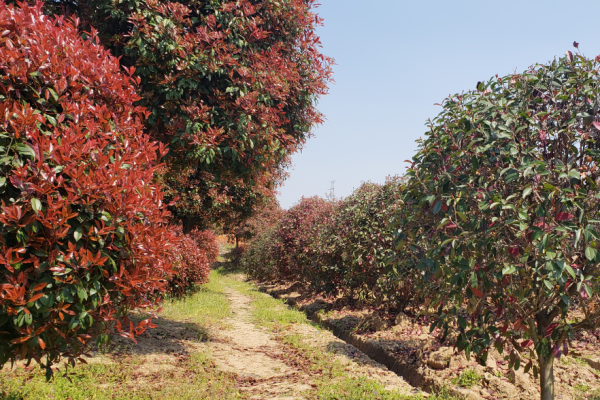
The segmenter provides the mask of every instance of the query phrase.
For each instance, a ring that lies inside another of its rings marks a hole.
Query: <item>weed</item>
[[[568,365],[577,365],[585,367],[589,364],[584,360],[580,358],[567,356],[568,357],[562,357],[561,360],[563,364]]]
[[[461,387],[470,388],[474,386],[479,384],[484,377],[480,375],[474,369],[470,368],[465,370],[462,374],[456,377],[451,379],[452,383]]]
[[[580,383],[578,383],[573,386],[576,390],[577,390],[581,392],[586,393],[591,389],[591,386]]]

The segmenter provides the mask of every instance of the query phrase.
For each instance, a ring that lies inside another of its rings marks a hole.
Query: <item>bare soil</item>
[[[539,398],[539,380],[533,377],[533,371],[524,374],[523,367],[518,371],[509,370],[505,355],[492,351],[484,367],[473,359],[467,360],[463,354],[458,354],[449,342],[443,342],[437,333],[430,334],[428,321],[403,314],[395,316],[380,316],[377,311],[341,298],[326,298],[315,294],[298,284],[281,283],[262,285],[262,289],[276,297],[284,299],[331,328],[337,333],[341,332],[359,342],[384,353],[384,358],[394,363],[395,370],[400,371],[407,381],[416,386],[448,386],[469,399],[512,399],[527,400]],[[600,331],[593,334],[580,334],[572,344],[569,354],[554,362],[556,399],[566,400],[590,398],[593,392],[597,397],[600,389]],[[473,369],[481,378],[479,383],[470,388],[459,387],[455,380],[467,369]]]

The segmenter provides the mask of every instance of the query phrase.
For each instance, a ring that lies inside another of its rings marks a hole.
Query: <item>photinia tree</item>
[[[47,12],[75,14],[88,25],[98,29],[101,41],[127,67],[135,66],[139,82],[140,103],[151,112],[146,126],[152,137],[169,145],[168,168],[164,173],[164,182],[171,188],[169,198],[182,198],[172,210],[179,219],[201,225],[206,214],[211,215],[214,207],[221,209],[236,205],[235,196],[227,201],[210,201],[215,193],[226,198],[233,185],[252,192],[254,186],[277,181],[289,155],[301,149],[314,126],[323,120],[316,108],[317,98],[326,93],[331,76],[332,60],[319,52],[320,43],[314,29],[323,22],[312,10],[316,6],[314,0],[211,0],[207,1],[123,0],[93,0],[73,1],[54,0],[47,3]]]
[[[321,227],[327,226],[328,217],[333,212],[336,202],[314,196],[312,197],[304,197],[284,214],[275,230],[274,237],[275,242],[272,256],[278,266],[280,278],[304,281],[309,281],[318,277],[314,274],[315,258],[320,250],[315,245],[319,235],[319,231]]]
[[[169,278],[168,283],[167,293],[173,297],[181,297],[196,292],[198,285],[208,282],[210,270],[210,265],[215,261],[218,254],[218,249],[216,246],[216,238],[210,233],[205,234],[197,230],[190,234],[184,234],[181,226],[177,226],[174,232],[179,238],[169,250],[169,254],[168,261],[173,264],[174,272]],[[209,252],[205,251],[207,247],[212,250],[216,248],[217,254],[215,256],[213,251]],[[203,245],[202,249],[199,244]]]
[[[362,301],[379,306],[403,308],[414,296],[413,283],[410,275],[400,276],[389,262],[394,253],[394,235],[396,230],[392,222],[393,217],[401,207],[400,196],[402,192],[404,179],[398,177],[388,177],[383,185],[369,182],[364,183],[349,196],[340,201],[331,217],[328,226],[322,230],[317,246],[323,250],[318,252],[320,256],[316,264],[323,269],[327,268],[338,270],[341,277],[340,288],[352,297],[357,297]]]
[[[169,248],[177,241],[167,224],[169,215],[163,202],[161,188],[153,181],[164,146],[151,140],[143,131],[147,111],[134,104],[140,100],[135,88],[134,67],[124,74],[118,60],[99,44],[94,30],[81,39],[76,21],[48,18],[42,11],[42,5],[11,7],[0,1],[0,200],[0,366],[10,360],[34,360],[46,367],[48,375],[52,374],[51,365],[66,356],[71,364],[90,346],[93,336],[102,342],[115,332],[130,338],[152,325],[150,320],[142,321],[136,328],[126,317],[127,310],[153,308],[172,270],[167,258]]]
[[[600,226],[600,123],[598,119],[600,104],[599,57],[593,60],[567,51],[567,56],[544,65],[535,65],[523,73],[479,83],[476,90],[446,99],[442,104],[443,110],[429,125],[430,131],[424,140],[409,172],[410,179],[405,198],[417,213],[416,218],[406,218],[408,229],[403,229],[397,239],[399,256],[405,251],[419,258],[416,266],[422,271],[436,321],[431,328],[456,329],[458,349],[475,354],[484,362],[491,346],[506,352],[510,367],[530,369],[540,377],[542,400],[554,399],[553,361],[569,350],[569,342],[578,330],[597,330],[600,325],[599,268]]]

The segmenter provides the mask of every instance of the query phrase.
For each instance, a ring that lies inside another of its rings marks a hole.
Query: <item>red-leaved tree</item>
[[[9,360],[34,358],[52,374],[51,365],[66,355],[71,363],[89,346],[92,338],[99,335],[99,341],[108,339],[108,334],[116,331],[131,339],[152,323],[147,319],[135,327],[126,318],[127,310],[153,307],[172,269],[165,255],[176,239],[167,224],[168,213],[163,204],[160,187],[153,183],[163,146],[152,141],[143,133],[145,110],[134,105],[140,99],[132,82],[133,68],[124,74],[118,60],[98,44],[95,31],[81,39],[76,21],[49,18],[41,11],[43,5],[11,7],[0,1],[0,222],[0,366]]]
[[[170,278],[168,284],[168,293],[174,297],[180,297],[194,292],[197,286],[207,282],[209,277],[211,260],[209,258],[216,260],[215,252],[210,253],[201,249],[196,238],[204,244],[210,246],[211,240],[209,236],[205,237],[201,232],[195,230],[194,235],[184,234],[181,225],[174,230],[179,239],[170,250],[168,259],[173,264],[175,272]],[[216,237],[214,243],[216,246]]]
[[[184,0],[175,1],[159,0],[84,0],[78,1],[48,0],[46,12],[78,15],[87,26],[98,28],[100,41],[127,67],[135,66],[140,82],[141,105],[146,106],[151,113],[146,125],[152,137],[168,145],[170,150],[164,175],[169,198],[180,198],[173,210],[178,218],[184,221],[186,232],[197,226],[206,229],[206,222],[232,211],[238,213],[241,200],[245,209],[261,202],[255,188],[271,189],[281,178],[282,166],[286,165],[290,155],[301,149],[315,125],[324,120],[315,105],[318,97],[327,93],[327,86],[331,79],[332,60],[321,53],[316,28],[323,22],[314,12],[315,0],[214,0],[206,1]]]

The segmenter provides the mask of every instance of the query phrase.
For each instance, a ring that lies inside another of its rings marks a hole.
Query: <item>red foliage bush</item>
[[[398,270],[389,262],[394,256],[393,240],[396,232],[392,220],[401,208],[402,203],[400,197],[404,183],[400,177],[388,178],[384,184],[365,183],[350,196],[340,201],[330,201],[317,197],[305,198],[281,216],[272,219],[268,229],[261,231],[251,242],[241,261],[241,265],[252,277],[263,280],[303,281],[310,284],[315,291],[333,294],[343,293],[348,296],[355,297],[376,306],[384,305],[388,308],[403,308],[414,298],[414,275],[404,270]]]
[[[238,246],[233,248],[229,254],[231,262],[238,263],[244,254],[247,248],[246,244],[240,243],[238,243]]]
[[[190,234],[190,235],[196,243],[200,251],[204,252],[210,265],[217,261],[219,254],[219,249],[216,237],[212,231],[201,231],[195,228]]]
[[[162,193],[153,180],[163,148],[142,134],[146,110],[134,105],[138,99],[131,77],[122,73],[118,60],[97,44],[95,33],[91,32],[86,40],[80,38],[76,22],[49,18],[42,13],[40,4],[15,8],[0,1],[0,167],[0,200],[2,204],[0,232],[0,366],[10,359],[34,359],[46,366],[49,375],[51,364],[66,355],[72,363],[88,346],[93,335],[100,334],[99,341],[107,340],[109,332],[120,331],[123,336],[132,338],[151,324],[147,319],[135,328],[125,317],[126,327],[122,326],[122,319],[128,310],[153,306],[171,270],[165,253],[177,240],[167,225],[168,212],[162,206]]]
[[[170,278],[168,285],[168,292],[171,296],[178,297],[188,294],[194,291],[198,285],[208,282],[211,261],[208,259],[215,254],[200,248],[196,237],[200,235],[200,239],[205,241],[210,244],[210,239],[209,235],[202,235],[203,232],[196,231],[194,235],[190,235],[184,234],[181,226],[178,226],[175,231],[179,239],[170,249],[169,260],[173,264],[175,272]],[[216,245],[216,237],[214,242]]]
[[[202,1],[146,0],[80,0],[76,1],[48,1],[47,12],[76,15],[99,30],[104,45],[120,56],[121,65],[135,66],[140,79],[141,104],[153,112],[147,121],[147,126],[153,137],[169,145],[171,152],[167,162],[169,166],[165,179],[169,187],[168,196],[181,198],[172,208],[186,226],[200,224],[208,219],[217,219],[231,212],[239,212],[240,198],[247,203],[259,204],[256,187],[273,188],[282,176],[290,155],[300,150],[315,126],[324,120],[316,108],[317,98],[327,93],[327,86],[331,79],[333,61],[322,54],[316,30],[323,22],[315,12],[316,2],[312,0],[220,0]]]
[[[334,209],[335,202],[316,197],[302,198],[300,202],[288,210],[281,219],[273,234],[274,244],[271,255],[277,268],[277,278],[303,280],[311,278],[307,273],[314,261],[315,240],[318,236],[318,230]]]

